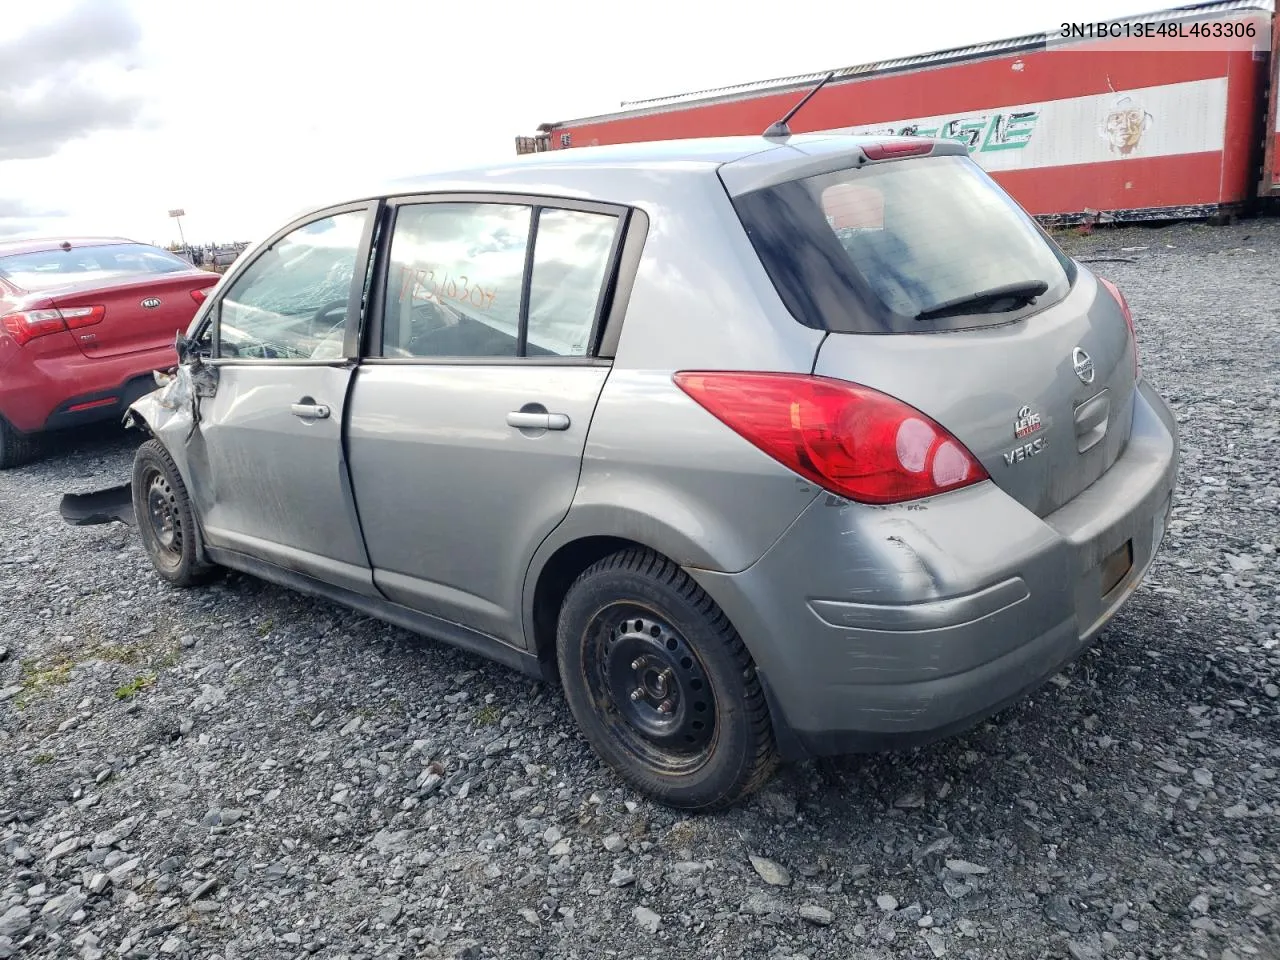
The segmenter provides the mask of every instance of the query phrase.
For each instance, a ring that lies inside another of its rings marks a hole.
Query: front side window
[[[390,357],[459,358],[581,357],[589,355],[619,219],[613,215],[520,204],[469,202],[438,202],[402,206],[397,213],[391,247],[383,316],[383,355]]]
[[[276,359],[341,359],[351,287],[367,217],[365,209],[330,216],[301,226],[273,244],[240,274],[226,291],[219,305],[219,356]]]
[[[734,202],[749,237],[784,301],[799,321],[819,329],[859,333],[911,333],[961,329],[1006,322],[1064,297],[1074,277],[1074,267],[1032,220],[988,175],[966,157],[942,156],[871,164],[788,182],[736,197]]]

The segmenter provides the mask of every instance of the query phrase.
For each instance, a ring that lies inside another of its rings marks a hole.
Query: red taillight
[[[100,305],[80,307],[61,308],[60,312],[68,328],[75,329],[91,326],[101,322],[105,316],[105,307]]]
[[[16,312],[0,317],[0,326],[21,346],[36,338],[64,331],[67,328],[60,312],[55,309],[41,309]]]
[[[876,161],[901,157],[926,155],[933,150],[933,144],[927,141],[914,141],[908,140],[883,143],[874,143],[862,147],[863,154],[870,160]]]
[[[827,490],[858,502],[880,504],[900,502],[938,494],[988,479],[987,472],[963,444],[927,416],[907,404],[870,388],[841,380],[797,374],[721,372],[677,372],[674,382],[710,413],[776,460]]]
[[[197,305],[202,304],[208,296],[208,292],[207,288],[198,288],[190,291],[190,295]]]
[[[1099,281],[1111,294],[1118,303],[1128,328],[1134,355],[1134,371],[1135,379],[1140,373],[1140,367],[1138,355],[1138,347],[1136,335],[1136,326],[1132,312],[1127,300],[1115,284],[1099,276]]]
[[[24,345],[34,339],[72,329],[90,326],[101,322],[105,315],[105,306],[95,306],[37,309],[16,312],[0,317],[0,326],[20,345]]]

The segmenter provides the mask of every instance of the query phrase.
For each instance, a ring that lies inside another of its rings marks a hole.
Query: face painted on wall
[[[1153,117],[1133,98],[1126,95],[1117,98],[1111,111],[1107,114],[1100,127],[1100,133],[1107,141],[1111,151],[1122,156],[1128,156],[1138,149],[1143,136],[1153,123]]]

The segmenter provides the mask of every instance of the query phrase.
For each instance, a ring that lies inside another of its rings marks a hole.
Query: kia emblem
[[[153,297],[142,299],[141,304],[142,308],[151,309],[158,308],[162,302],[159,298]]]

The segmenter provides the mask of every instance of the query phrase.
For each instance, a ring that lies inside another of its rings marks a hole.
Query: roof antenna
[[[780,120],[772,124],[763,134],[764,138],[777,139],[784,139],[790,137],[791,133],[788,123],[805,104],[835,76],[835,71],[829,73],[810,91]]]

